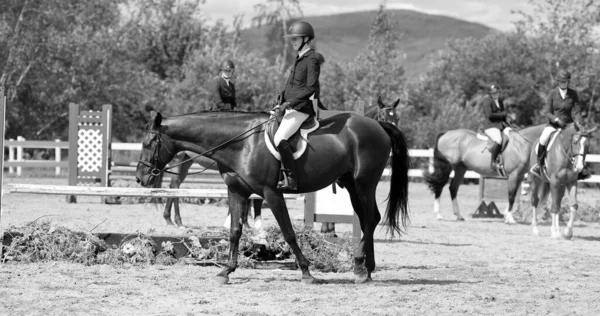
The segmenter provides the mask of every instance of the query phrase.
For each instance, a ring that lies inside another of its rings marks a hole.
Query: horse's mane
[[[521,152],[522,148],[526,147],[535,143],[535,141],[531,141],[527,139],[524,135],[524,133],[525,133],[536,128],[542,128],[542,126],[546,124],[542,124],[538,125],[530,126],[522,128],[521,128],[517,130],[516,129],[512,129],[512,133],[509,133],[513,136],[509,138],[515,142],[519,144],[521,146],[516,146],[514,147],[519,155],[524,154]]]

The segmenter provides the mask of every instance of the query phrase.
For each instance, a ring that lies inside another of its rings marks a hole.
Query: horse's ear
[[[379,108],[383,109],[384,107],[385,109],[385,103],[384,105],[381,99],[381,96],[379,96],[377,100],[377,101]]]
[[[151,115],[154,127],[155,128],[156,128],[160,127],[162,120],[163,117],[162,116],[159,112],[153,111],[151,111]]]
[[[392,107],[395,108],[397,107],[400,101],[399,97],[394,103]]]

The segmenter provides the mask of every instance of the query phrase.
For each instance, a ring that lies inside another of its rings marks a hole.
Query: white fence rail
[[[4,166],[9,168],[9,173],[16,173],[19,177],[22,172],[22,168],[39,167],[55,168],[56,175],[60,175],[61,168],[68,168],[68,161],[62,161],[61,150],[70,148],[68,142],[58,140],[54,141],[28,141],[21,137],[16,140],[12,139],[5,141],[5,146],[9,148],[9,154]],[[24,158],[24,149],[54,149],[55,156],[53,160],[37,160]],[[429,158],[429,168],[432,169],[433,165],[433,149],[409,149],[409,155],[413,158]],[[111,151],[141,151],[142,147],[142,143],[111,143]],[[135,163],[127,165],[112,166],[112,171],[133,171],[135,167]],[[586,158],[586,163],[600,163],[600,154],[589,154]],[[409,177],[423,177],[423,170],[420,169],[409,169]],[[481,175],[473,171],[467,171],[464,177],[470,179],[479,179]],[[600,183],[600,175],[593,175],[591,178],[583,181],[589,183]],[[202,169],[195,166],[190,169],[191,173]],[[389,174],[387,169],[384,175]]]

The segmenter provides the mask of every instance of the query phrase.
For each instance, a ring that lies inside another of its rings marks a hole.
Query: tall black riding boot
[[[498,166],[497,159],[499,154],[501,150],[501,145],[495,142],[493,142],[493,144],[491,148],[489,150],[491,154],[490,168],[493,170],[499,169],[499,164]]]
[[[278,188],[282,189],[295,190],[297,189],[297,185],[295,169],[295,163],[292,150],[287,140],[282,140],[277,147],[281,156],[281,159],[288,182],[286,185],[285,180],[278,182]]]
[[[538,163],[531,168],[530,172],[536,176],[540,178],[541,178],[541,167],[543,166],[546,153],[546,146],[544,145],[538,144],[537,155],[537,157]]]

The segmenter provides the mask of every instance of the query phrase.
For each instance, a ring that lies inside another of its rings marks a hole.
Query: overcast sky
[[[531,9],[526,0],[387,0],[387,9],[408,9],[430,14],[445,15],[473,22],[480,23],[501,30],[510,30],[513,26],[513,22],[518,16],[511,14],[511,10],[526,10]],[[238,14],[244,14],[244,20],[247,24],[255,13],[254,4],[265,3],[265,0],[206,0],[203,9],[205,15],[212,21],[222,19],[227,25],[231,25],[234,16]],[[305,16],[326,15],[347,12],[370,10],[377,10],[380,0],[300,0],[301,5]]]

